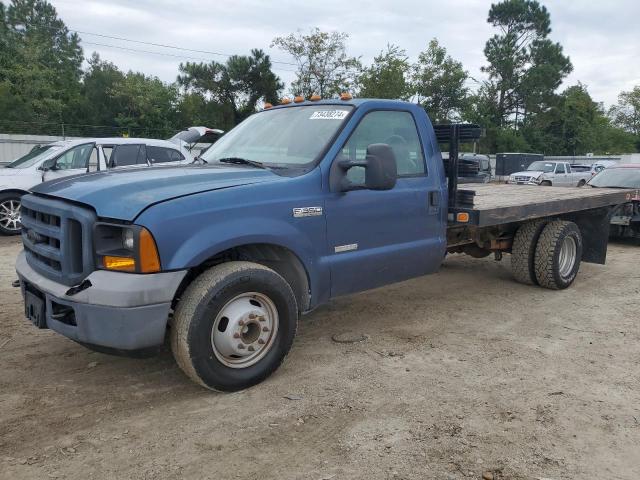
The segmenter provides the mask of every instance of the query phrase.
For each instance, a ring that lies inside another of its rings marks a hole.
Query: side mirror
[[[54,159],[49,159],[45,161],[42,164],[39,169],[44,172],[51,170],[55,170],[56,168],[56,160]]]
[[[390,190],[395,187],[397,179],[397,167],[395,155],[391,147],[387,144],[372,144],[367,147],[366,158],[362,161],[350,161],[348,160],[340,162],[340,166],[344,173],[340,190],[344,192],[359,189],[382,190]],[[346,178],[346,172],[353,167],[365,167],[365,181],[364,185],[353,184]]]

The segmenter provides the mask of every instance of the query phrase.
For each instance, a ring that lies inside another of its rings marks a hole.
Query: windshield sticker
[[[323,120],[342,120],[348,115],[348,111],[344,110],[323,110],[319,111],[314,111],[310,117],[311,120],[317,119],[318,120],[322,119]]]

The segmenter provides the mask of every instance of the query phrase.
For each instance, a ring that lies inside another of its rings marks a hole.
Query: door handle
[[[429,206],[432,207],[439,207],[440,205],[440,196],[438,191],[430,191],[429,194]]]

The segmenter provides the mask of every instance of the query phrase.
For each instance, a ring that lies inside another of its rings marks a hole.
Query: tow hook
[[[92,283],[87,279],[86,279],[78,285],[72,287],[67,290],[66,295],[68,296],[72,296],[92,286]]]

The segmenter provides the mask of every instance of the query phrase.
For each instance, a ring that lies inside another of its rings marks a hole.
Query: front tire
[[[20,234],[22,226],[21,223],[20,209],[21,195],[14,193],[6,193],[4,194],[0,194],[0,233],[4,235],[16,235]]]
[[[540,235],[535,252],[535,268],[536,278],[540,286],[551,289],[564,289],[570,286],[576,278],[579,269],[582,256],[583,246],[582,236],[578,227],[574,222],[555,220],[547,224]]]
[[[245,389],[261,382],[277,369],[289,352],[297,329],[298,311],[295,297],[289,284],[276,272],[262,265],[236,261],[215,266],[198,276],[186,289],[177,305],[171,330],[171,345],[174,356],[181,369],[193,380],[208,389],[220,391],[235,391]]]

